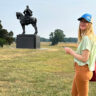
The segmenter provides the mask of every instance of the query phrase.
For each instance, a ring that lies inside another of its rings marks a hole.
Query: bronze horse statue
[[[25,25],[29,25],[30,24],[34,27],[35,31],[34,35],[35,33],[35,36],[38,32],[37,27],[37,19],[33,17],[27,17],[22,14],[23,13],[17,12],[16,13],[17,19],[21,20],[20,21],[21,27],[22,25],[23,33],[21,34],[25,34]]]

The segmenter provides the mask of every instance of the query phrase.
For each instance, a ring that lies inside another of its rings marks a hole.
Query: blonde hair
[[[88,23],[88,25],[85,31],[83,31],[80,29],[80,25],[79,24],[78,37],[78,43],[80,43],[80,41],[81,41],[83,36],[86,35],[92,40],[95,42],[96,42],[96,36],[93,29],[93,24],[92,23]]]

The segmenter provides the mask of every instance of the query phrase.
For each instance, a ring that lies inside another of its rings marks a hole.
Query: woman
[[[95,43],[96,39],[95,35],[93,31],[92,22],[92,15],[87,13],[83,15],[78,19],[80,21],[78,35],[78,42],[79,44],[77,49],[76,52],[70,48],[68,47],[63,48],[65,49],[66,54],[69,54],[73,56],[74,57],[75,73],[75,74],[72,87],[72,93],[71,91],[72,96],[88,96],[89,85],[89,81],[92,77],[93,76],[93,72],[95,69],[95,59],[96,53],[95,55],[96,51],[96,45]]]

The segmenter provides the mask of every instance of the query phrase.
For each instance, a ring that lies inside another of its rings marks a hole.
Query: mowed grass
[[[59,43],[58,45],[54,46],[50,46],[50,43],[43,43],[42,41],[41,45],[41,49],[17,49],[15,48],[15,44],[13,44],[10,46],[4,46],[4,48],[0,48],[0,96],[71,96],[72,80],[73,82],[74,74],[74,64],[73,57],[69,55],[66,55],[64,51],[63,46],[68,46],[75,50],[77,45],[73,43],[74,44],[66,43]],[[89,96],[96,96],[96,83],[92,82],[90,82]]]

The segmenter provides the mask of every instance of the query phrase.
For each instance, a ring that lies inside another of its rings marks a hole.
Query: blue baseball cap
[[[90,23],[92,23],[92,15],[88,13],[83,14],[79,19],[78,17],[79,22],[81,19],[84,19]]]

